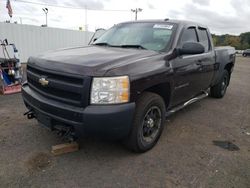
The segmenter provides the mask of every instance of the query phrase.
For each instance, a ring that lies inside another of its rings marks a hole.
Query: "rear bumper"
[[[119,139],[123,138],[127,136],[130,130],[132,124],[133,116],[135,108],[135,103],[130,103],[118,105],[90,105],[85,108],[77,107],[58,102],[44,97],[31,89],[26,83],[22,88],[22,94],[24,102],[27,108],[35,113],[36,117],[40,117],[41,115],[46,117],[50,120],[48,121],[41,122],[48,127],[53,128],[54,125],[59,124],[70,125],[74,127],[76,134],[81,135],[93,135],[107,138],[112,139]]]

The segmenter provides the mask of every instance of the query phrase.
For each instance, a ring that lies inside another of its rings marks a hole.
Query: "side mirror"
[[[8,45],[8,41],[9,40],[5,39],[2,41],[7,45]]]
[[[178,50],[180,55],[190,55],[201,54],[205,52],[205,49],[203,45],[197,42],[187,42],[183,44],[182,48],[181,48]]]
[[[89,42],[88,45],[93,44],[93,42],[94,42],[99,38],[101,38],[99,37],[107,31],[104,29],[96,29],[95,33],[94,33]]]

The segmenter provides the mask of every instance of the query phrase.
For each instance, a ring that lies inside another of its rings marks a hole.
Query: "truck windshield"
[[[120,24],[113,27],[107,31],[98,39],[94,43],[94,45],[98,45],[114,47],[132,48],[145,49],[157,51],[163,51],[169,45],[172,34],[173,33],[174,25],[169,23],[157,23],[159,24],[153,23],[123,23],[125,24]]]

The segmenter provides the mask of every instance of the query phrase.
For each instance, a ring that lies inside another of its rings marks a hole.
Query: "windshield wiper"
[[[143,49],[147,50],[148,49],[140,45],[131,45],[127,44],[129,45],[121,45],[118,47],[127,48],[134,48]]]
[[[134,48],[143,49],[147,50],[148,49],[140,45],[132,45],[128,44],[124,45],[112,45],[108,43],[104,42],[99,42],[101,43],[95,43],[92,45],[106,46],[110,47],[114,47],[129,48]]]
[[[94,43],[93,45],[106,46],[113,46],[108,43],[104,42],[99,42],[101,43]]]

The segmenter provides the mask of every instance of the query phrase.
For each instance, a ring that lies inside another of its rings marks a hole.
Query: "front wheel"
[[[211,87],[210,90],[210,95],[215,98],[221,98],[225,95],[227,88],[229,84],[229,74],[227,70],[224,70],[222,77],[218,84],[215,84],[217,85]]]
[[[135,152],[141,153],[150,150],[157,142],[163,130],[165,119],[165,104],[162,98],[158,95],[153,93],[147,92],[145,92],[136,103],[136,109],[132,127],[129,135],[125,140],[124,142],[127,148]]]

